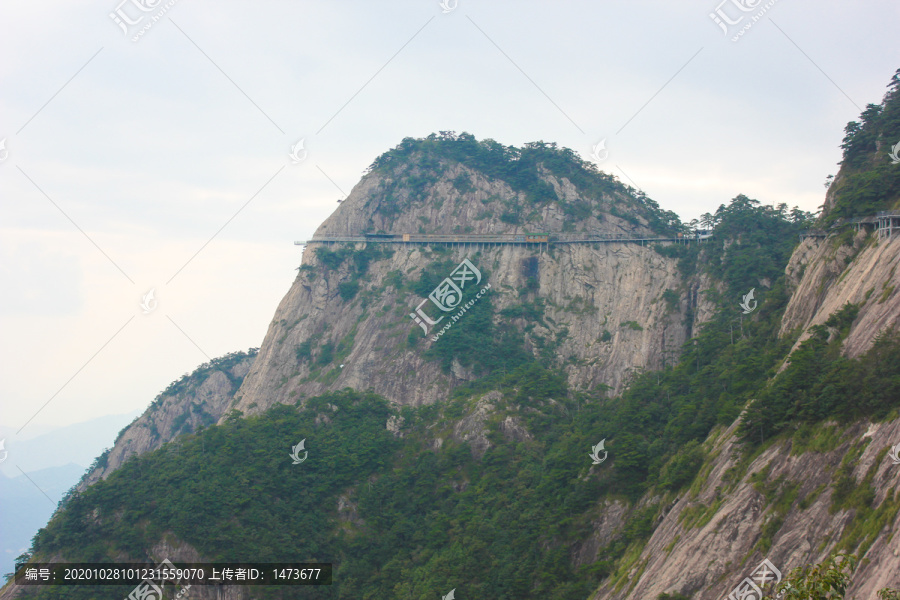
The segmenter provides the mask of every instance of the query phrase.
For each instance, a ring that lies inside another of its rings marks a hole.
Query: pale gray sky
[[[166,0],[115,0],[3,0],[0,7],[0,132],[8,154],[0,165],[0,298],[0,426],[57,426],[144,407],[170,382],[211,357],[260,344],[276,306],[292,282],[301,254],[291,241],[308,238],[375,157],[407,137],[454,129],[515,146],[538,139],[571,147],[588,159],[592,145],[605,138],[610,156],[600,165],[688,220],[742,193],[766,203],[788,203],[813,212],[823,201],[825,175],[836,172],[843,127],[868,103],[880,101],[897,63],[900,7],[896,2],[705,0],[548,2],[447,0],[445,13],[437,0],[358,1],[272,0],[257,2]],[[717,10],[729,20],[744,19],[724,33],[709,15]],[[295,165],[287,154],[301,138],[309,156]],[[154,288],[157,309],[145,315],[138,304]],[[111,16],[141,22],[122,31]],[[753,24],[736,42],[730,38],[747,23]],[[153,23],[136,42],[131,39],[147,23]]]

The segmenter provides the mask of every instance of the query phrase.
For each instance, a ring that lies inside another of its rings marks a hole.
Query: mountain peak
[[[535,231],[550,233],[573,232],[640,235],[673,233],[681,223],[675,213],[665,211],[640,191],[621,183],[613,176],[598,170],[594,164],[583,160],[571,149],[558,147],[555,143],[531,142],[520,148],[505,146],[491,139],[479,141],[469,133],[440,132],[424,138],[405,138],[399,145],[378,157],[350,195],[316,233],[316,237],[371,233],[416,234],[505,234]]]

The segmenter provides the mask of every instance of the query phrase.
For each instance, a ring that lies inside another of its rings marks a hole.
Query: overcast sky
[[[742,193],[768,204],[784,202],[814,212],[823,201],[825,176],[837,171],[843,127],[869,103],[880,101],[899,60],[900,3],[888,0],[865,2],[758,0],[596,1],[565,2],[444,0],[370,1],[276,0],[257,2],[175,0],[4,0],[0,5],[0,158],[0,323],[0,426],[35,431],[145,407],[168,383],[214,356],[260,344],[278,303],[294,279],[301,252],[292,242],[310,237],[376,157],[407,137],[454,129],[515,146],[538,139],[573,148],[589,160],[592,146],[604,139],[609,156],[599,165],[688,221]],[[139,304],[154,289],[155,309],[145,314]]]

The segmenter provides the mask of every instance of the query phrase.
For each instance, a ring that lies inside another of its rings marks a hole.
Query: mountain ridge
[[[197,391],[165,396],[144,417],[168,425],[164,434],[75,493],[34,541],[35,556],[119,556],[204,560],[295,555],[336,562],[339,587],[285,591],[278,597],[423,597],[453,588],[473,597],[619,600],[660,594],[704,600],[722,597],[762,558],[771,558],[784,573],[841,549],[865,555],[850,592],[869,595],[883,585],[899,585],[897,553],[886,543],[898,526],[900,472],[883,459],[900,429],[893,367],[900,368],[900,340],[888,333],[871,334],[872,323],[888,328],[900,311],[885,262],[900,255],[896,239],[874,242],[871,233],[796,242],[813,215],[765,206],[741,194],[709,216],[717,236],[708,243],[566,247],[431,248],[356,244],[307,247],[296,280],[279,306],[255,360],[240,358],[242,381],[216,395],[216,425],[173,427]],[[685,225],[605,174],[595,187],[574,184],[593,172],[565,151],[540,142],[517,151],[443,131],[424,140],[408,140],[382,157],[314,236],[374,233],[683,232]],[[463,289],[468,310],[432,345],[409,315],[467,257],[493,289],[477,301]],[[295,470],[287,451],[302,438],[312,458]],[[610,460],[592,465],[586,453],[603,439]],[[759,303],[741,313],[737,301],[753,288]],[[194,388],[227,376],[216,369],[191,381]],[[499,157],[491,176],[479,161]],[[881,295],[864,292],[877,278]],[[233,588],[234,598],[249,598],[247,589]],[[0,599],[20,593],[7,584]],[[294,514],[315,516],[295,525]],[[166,490],[149,502],[143,495]]]
[[[689,333],[655,303],[666,289],[681,286],[674,261],[647,248],[637,249],[625,244],[594,248],[555,248],[543,253],[526,247],[483,248],[473,254],[465,248],[393,247],[376,246],[372,243],[337,251],[314,242],[307,247],[295,284],[280,305],[260,351],[263,357],[249,373],[235,408],[251,415],[272,405],[346,386],[374,390],[399,404],[427,405],[447,396],[437,388],[453,387],[477,375],[457,360],[449,374],[419,357],[415,325],[408,315],[426,295],[419,285],[431,266],[443,261],[450,270],[465,257],[493,273],[489,279],[495,290],[523,290],[524,302],[495,294],[499,313],[540,297],[549,320],[537,325],[540,336],[583,361],[586,349],[607,330],[614,337],[599,369],[581,380],[622,390],[628,370],[662,364],[662,354],[678,348]],[[624,186],[566,151],[542,144],[528,146],[521,151],[447,132],[421,140],[406,139],[397,149],[382,156],[341,205],[317,230],[314,237],[381,232],[396,233],[520,233],[534,220],[541,231],[583,231],[652,234],[650,223],[665,223],[670,231],[681,227],[673,213],[660,212],[648,198],[636,200]],[[595,185],[582,193],[567,179],[558,179],[547,169],[525,183],[513,182],[520,190],[448,158],[445,165],[424,150],[458,146],[490,149],[489,156],[500,154],[506,162],[518,152],[540,170],[540,156],[555,158]],[[291,344],[300,349],[309,342],[340,347],[333,362],[324,362],[321,353],[291,368]],[[390,334],[364,330],[369,301],[392,318]],[[608,322],[602,328],[576,312],[598,303]],[[382,373],[420,373],[428,388],[400,377],[378,375]],[[628,337],[619,325],[632,321],[645,332]],[[574,293],[561,292],[570,273],[582,287]],[[671,322],[661,335],[640,324]],[[510,223],[509,213],[528,213],[521,223]],[[568,334],[552,323],[568,322]],[[616,207],[635,207],[633,216]],[[317,375],[317,361],[328,371]],[[602,302],[590,299],[594,295],[604,295]],[[390,354],[390,361],[372,358]],[[537,272],[522,276],[527,267]],[[423,174],[429,164],[435,172]],[[399,181],[404,193],[395,192]],[[575,302],[578,309],[565,310]]]

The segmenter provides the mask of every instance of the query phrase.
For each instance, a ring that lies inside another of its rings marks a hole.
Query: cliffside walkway
[[[305,241],[294,241],[295,245],[347,243],[367,243],[410,244],[428,245],[437,244],[457,246],[462,245],[477,245],[481,246],[500,245],[521,245],[546,247],[558,244],[583,244],[634,243],[646,244],[667,242],[686,243],[693,241],[701,242],[712,237],[710,233],[690,234],[679,237],[640,237],[620,235],[607,236],[586,234],[561,233],[559,234],[464,234],[452,235],[430,234],[374,234],[318,237]]]
[[[873,229],[880,239],[886,238],[891,239],[895,229],[900,234],[900,211],[879,211],[874,216],[859,217],[851,219],[841,225],[833,228],[836,229],[852,226],[858,231],[865,226],[873,227]],[[831,232],[820,230],[809,230],[799,234],[801,241],[806,238],[826,238]]]

